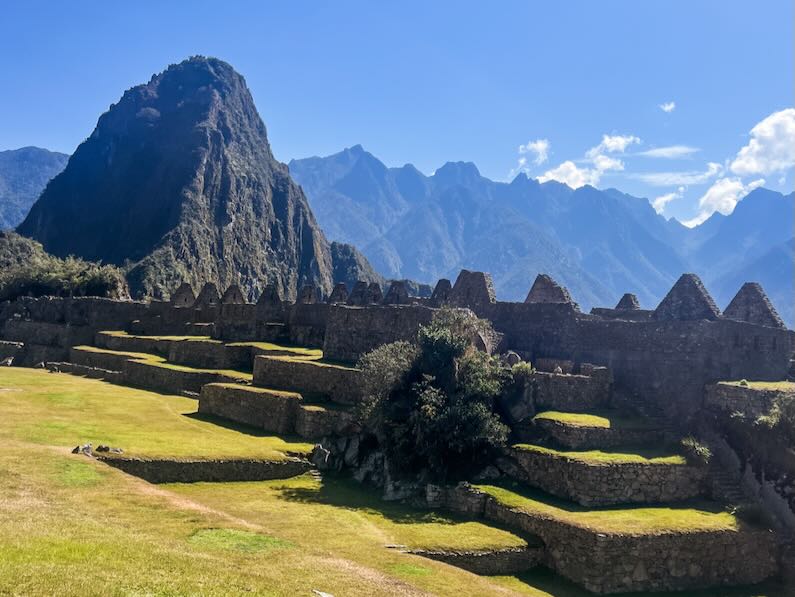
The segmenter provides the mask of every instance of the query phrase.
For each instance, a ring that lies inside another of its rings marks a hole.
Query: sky
[[[384,1],[140,1],[128,2],[12,0],[3,4],[0,22],[0,150],[32,145],[69,153],[90,134],[98,118],[126,90],[190,55],[201,54],[225,59],[246,77],[278,160],[328,154],[359,143],[390,167],[412,163],[428,175],[447,161],[472,161],[488,178],[507,181],[522,172],[533,178],[621,190],[648,199],[660,213],[694,226],[716,211],[730,213],[738,200],[758,185],[791,193],[795,163],[795,97],[793,6],[792,0],[665,0],[446,2]]]

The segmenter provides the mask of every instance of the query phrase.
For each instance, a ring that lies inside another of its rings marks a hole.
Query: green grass
[[[150,336],[144,335],[138,335],[130,334],[124,331],[111,330],[97,332],[100,334],[116,337],[123,337],[141,339],[146,339],[156,341],[160,340],[165,341],[194,341],[209,342],[221,344],[222,342],[218,340],[214,340],[209,336],[192,336],[170,335],[154,335]]]
[[[245,390],[248,392],[279,396],[300,399],[302,398],[301,394],[296,392],[281,390],[266,388],[255,386],[245,386]],[[207,384],[216,387],[220,387],[236,389],[241,389],[241,384],[229,383],[218,382],[220,383]]]
[[[197,546],[210,549],[230,550],[241,551],[250,553],[275,549],[283,549],[293,546],[290,542],[263,534],[243,530],[223,528],[215,528],[211,529],[200,529],[190,536],[189,542]]]
[[[128,357],[137,361],[154,367],[158,367],[172,370],[191,373],[214,373],[249,381],[253,381],[253,377],[252,373],[233,370],[221,369],[210,369],[198,368],[182,365],[167,362],[163,357],[146,353],[129,352],[86,346],[79,346],[74,348],[86,352],[88,352]]]
[[[518,450],[547,455],[551,457],[567,459],[584,463],[597,465],[602,464],[650,464],[683,465],[687,464],[685,457],[681,455],[667,453],[657,450],[639,448],[630,452],[622,452],[618,451],[608,452],[599,450],[579,451],[563,451],[545,447],[528,444],[517,444],[512,447]]]
[[[268,355],[263,355],[265,358],[282,361],[305,363],[312,366],[334,368],[339,369],[356,371],[358,369],[353,365],[340,362],[322,359],[309,359],[296,356],[282,355],[276,355],[272,356]]]
[[[240,379],[248,381],[253,381],[253,376],[251,373],[233,370],[219,369],[209,369],[197,368],[165,362],[159,362],[146,359],[141,361],[150,366],[163,368],[178,371],[192,373],[212,373]]]
[[[312,444],[287,440],[239,427],[217,425],[212,419],[194,417],[198,403],[190,398],[158,394],[64,374],[51,374],[42,370],[6,368],[0,373],[1,438],[71,448],[80,443],[104,444],[124,449],[126,454],[167,457],[252,457],[277,460],[284,458],[284,452],[309,453]]]
[[[154,363],[165,363],[166,359],[160,356],[147,353],[123,351],[119,351],[84,345],[74,346],[73,349],[78,351],[85,352],[103,354],[108,354],[126,357],[137,360],[141,360],[150,361]]]
[[[494,594],[502,589],[487,578],[480,578],[449,566],[386,548],[385,544],[489,546],[522,544],[518,537],[496,528],[384,502],[353,484],[328,480],[322,483],[308,476],[286,481],[255,483],[213,483],[178,486],[153,486],[92,459],[67,453],[78,441],[91,441],[164,452],[205,453],[209,455],[258,453],[263,446],[297,447],[276,438],[253,436],[187,416],[195,407],[195,401],[119,387],[93,380],[35,370],[5,368],[0,371],[0,541],[0,594],[31,595],[209,595],[249,594],[282,596],[311,595],[313,590],[347,596]]]
[[[728,385],[746,387],[753,389],[766,390],[795,391],[795,382],[791,381],[747,381],[745,385],[741,384],[741,380],[735,381],[723,381],[718,383]]]
[[[619,414],[605,411],[589,413],[573,413],[554,411],[546,411],[536,415],[533,420],[536,421],[548,420],[571,426],[608,429],[612,428],[629,430],[634,429],[643,430],[654,428],[650,423],[642,419],[623,416]]]
[[[491,485],[479,485],[475,486],[506,506],[520,510],[526,513],[606,534],[646,535],[664,532],[735,531],[742,529],[744,524],[733,515],[721,509],[716,504],[696,503],[692,505],[662,506],[629,506],[595,509],[582,507],[515,484],[505,486]]]
[[[404,545],[410,549],[482,550],[525,546],[526,542],[515,534],[477,522],[464,520],[450,515],[415,509],[398,503],[382,501],[379,495],[352,481],[330,476],[320,481],[309,474],[289,479],[259,482],[170,484],[165,486],[171,491],[212,508],[223,508],[228,512],[254,523],[268,526],[275,535],[298,544],[314,539],[341,551],[350,553],[361,548],[351,541],[354,535],[373,541],[372,549],[384,550],[385,545]],[[339,528],[353,529],[351,534],[339,534]],[[312,527],[312,537],[305,537],[306,529]]]
[[[323,356],[323,351],[319,349],[295,346],[282,345],[266,342],[234,342],[227,345],[230,346],[248,346],[260,349],[265,351],[280,352],[287,352],[300,357],[321,359]]]

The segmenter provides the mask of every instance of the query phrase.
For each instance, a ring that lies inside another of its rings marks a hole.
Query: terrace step
[[[507,451],[509,472],[515,479],[559,497],[569,499],[585,506],[598,506],[622,504],[642,504],[683,501],[703,494],[706,469],[689,465],[683,457],[675,454],[637,450],[632,452],[576,451],[562,451],[530,444],[517,444]]]
[[[221,382],[243,384],[250,383],[252,378],[250,373],[230,370],[202,369],[168,363],[163,357],[153,354],[105,349],[87,346],[78,346],[70,349],[70,362],[85,367],[91,367],[121,373],[113,381],[124,385],[173,394],[180,394],[185,391],[195,393],[200,392],[202,386],[208,383]]]
[[[546,437],[556,444],[565,448],[578,450],[593,449],[607,449],[625,445],[637,445],[641,444],[652,445],[661,443],[663,438],[662,430],[647,419],[623,417],[612,411],[598,411],[590,413],[567,413],[556,411],[546,411],[536,415],[533,419],[534,426]]]
[[[323,397],[340,404],[353,405],[362,399],[361,371],[352,366],[315,359],[296,358],[291,356],[274,356],[260,355],[254,359],[254,385],[298,392],[307,397]]]
[[[773,532],[745,524],[716,504],[705,503],[686,507],[642,507],[586,509],[516,484],[506,486],[462,484],[454,488],[439,488],[442,497],[436,498],[440,505],[459,513],[495,522],[517,533],[538,536],[546,545],[545,563],[562,576],[595,593],[609,593],[684,590],[759,583],[777,573],[777,548]]]
[[[353,424],[354,418],[352,410],[339,405],[307,401],[301,394],[294,392],[265,388],[224,383],[214,383],[203,386],[199,399],[199,413],[216,416],[276,433],[289,434],[294,433],[306,439],[318,439],[329,435],[342,434]]]

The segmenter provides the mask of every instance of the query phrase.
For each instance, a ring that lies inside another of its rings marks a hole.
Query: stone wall
[[[246,383],[246,379],[209,371],[193,371],[132,360],[128,360],[125,365],[124,374],[125,383],[134,387],[170,394],[179,394],[186,392],[198,394],[203,386],[210,383]]]
[[[416,305],[353,307],[336,305],[329,310],[328,321],[323,349],[325,358],[342,361],[355,362],[364,354],[381,345],[397,341],[413,341],[421,325],[427,325],[432,319],[434,310],[426,306]]]
[[[295,422],[301,397],[299,394],[231,384],[219,384],[215,383],[202,386],[198,411],[203,414],[218,416],[222,418],[252,426],[271,432],[285,434],[295,431]]]
[[[686,532],[647,534],[610,534],[576,526],[543,515],[524,512],[501,504],[486,494],[463,485],[435,492],[432,502],[469,516],[478,516],[541,538],[546,546],[546,565],[566,578],[593,592],[601,594],[637,591],[671,591],[758,583],[776,574],[777,570],[775,541],[772,533],[763,530]]]
[[[510,450],[510,456],[518,465],[515,475],[517,479],[553,495],[574,501],[584,506],[603,506],[621,504],[644,504],[683,501],[700,495],[704,492],[705,469],[684,464],[640,463],[591,463],[549,451],[527,450],[519,448]]]
[[[342,404],[355,404],[361,400],[362,388],[361,373],[358,369],[313,361],[282,357],[256,356],[254,367],[254,383],[258,386],[276,389],[298,391],[307,396],[322,396]]]
[[[600,369],[591,376],[549,373],[537,371],[532,374],[533,386],[533,400],[537,410],[554,410],[574,412],[586,411],[605,406],[609,400],[611,382],[608,370]]]
[[[707,385],[705,393],[704,406],[710,409],[722,411],[729,414],[736,413],[741,413],[753,421],[759,417],[768,414],[775,401],[782,396],[795,396],[795,390],[788,391],[756,388],[725,383]]]
[[[443,562],[479,575],[516,575],[527,571],[535,567],[544,559],[544,546],[529,546],[486,551],[453,551],[416,549],[405,552]]]
[[[310,464],[304,460],[293,458],[275,461],[250,459],[168,459],[137,457],[102,456],[97,459],[132,475],[139,477],[151,483],[231,482],[240,481],[258,481],[290,478],[304,473],[310,468]]]

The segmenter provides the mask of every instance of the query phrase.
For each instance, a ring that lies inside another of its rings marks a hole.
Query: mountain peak
[[[435,172],[433,176],[434,180],[447,184],[469,184],[477,181],[481,178],[480,173],[475,164],[471,162],[456,161],[458,162],[447,162]]]
[[[220,59],[194,56],[153,76],[147,83],[131,88],[100,118],[92,135],[78,147],[65,170],[50,183],[18,230],[40,241],[49,252],[120,264],[133,261],[129,276],[131,289],[141,295],[164,296],[184,280],[197,288],[210,281],[222,289],[237,283],[251,299],[267,284],[274,284],[285,297],[294,297],[301,286],[309,284],[331,291],[334,264],[331,250],[310,209],[301,188],[291,180],[287,167],[273,159],[265,129],[243,77]]]

